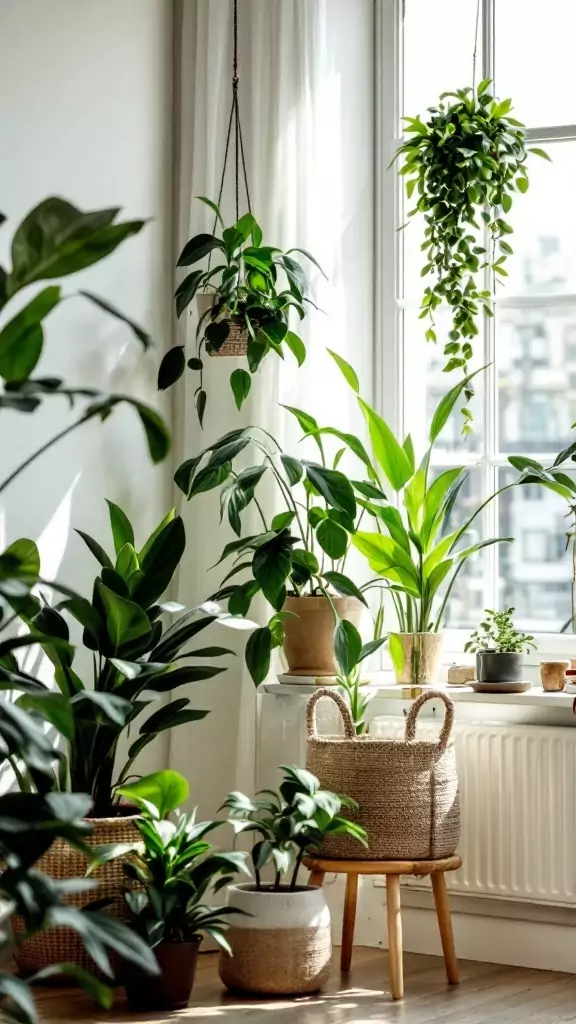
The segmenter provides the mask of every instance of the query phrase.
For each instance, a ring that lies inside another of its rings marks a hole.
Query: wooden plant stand
[[[432,886],[444,958],[449,984],[458,984],[459,977],[445,877],[445,872],[459,869],[462,859],[455,855],[444,859],[415,861],[398,861],[340,860],[317,857],[306,858],[304,863],[311,871],[309,885],[322,886],[326,872],[346,875],[346,886],[341,949],[341,970],[346,973],[351,968],[359,875],[383,875],[386,879],[387,922],[389,946],[389,965],[392,996],[395,1000],[403,998],[403,963],[400,882],[401,875],[431,876]]]

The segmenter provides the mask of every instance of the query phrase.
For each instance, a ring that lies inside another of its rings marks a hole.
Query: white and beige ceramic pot
[[[290,893],[286,888],[276,893],[270,889],[258,892],[252,883],[229,886],[228,892],[228,906],[244,911],[244,915],[231,915],[229,928],[226,935],[232,950],[232,956],[222,950],[220,955],[219,976],[227,988],[269,995],[306,994],[318,991],[330,975],[331,951],[330,916],[322,888],[303,886]]]
[[[329,603],[324,596],[287,596],[283,610],[293,614],[284,620],[285,636],[283,648],[287,664],[287,672],[294,675],[317,676],[335,676],[338,671],[334,658],[333,648],[334,616]],[[366,610],[364,605],[356,598],[333,597],[331,599],[341,619],[348,619],[360,630]]]
[[[390,633],[389,648],[397,684],[434,684],[438,682],[443,648],[443,634],[434,632],[419,632],[415,633]]]

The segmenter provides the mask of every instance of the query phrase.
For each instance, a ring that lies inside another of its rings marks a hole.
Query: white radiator
[[[449,876],[449,887],[455,892],[526,902],[573,907],[576,903],[576,729],[562,727],[479,724],[460,724],[455,728],[462,813],[462,835],[459,851],[463,860],[463,868]],[[397,736],[403,733],[404,723],[397,717],[377,717],[371,725],[371,733]],[[438,733],[438,725],[420,721],[417,736],[427,740]]]

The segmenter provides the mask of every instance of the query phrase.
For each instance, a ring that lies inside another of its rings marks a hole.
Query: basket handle
[[[316,715],[316,707],[319,701],[324,697],[329,697],[336,703],[340,711],[344,728],[344,732],[347,739],[356,739],[356,732],[349,708],[346,702],[338,692],[331,688],[325,687],[321,687],[314,692],[309,701],[307,707],[307,737],[313,739],[318,738]]]
[[[405,742],[412,742],[415,738],[416,724],[416,720],[419,713],[424,704],[428,701],[438,699],[443,701],[446,709],[442,728],[439,739],[439,748],[442,753],[446,749],[452,730],[454,719],[454,703],[441,691],[430,691],[422,694],[412,705],[406,719],[405,736]]]

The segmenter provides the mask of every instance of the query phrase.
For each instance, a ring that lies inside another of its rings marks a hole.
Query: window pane
[[[496,353],[498,373],[498,394],[499,444],[501,452],[536,453],[558,453],[574,436],[572,426],[576,420],[576,304],[558,307],[507,307],[499,311],[496,323]]]
[[[406,310],[404,314],[405,322],[405,419],[408,429],[412,434],[418,458],[428,445],[427,439],[433,416],[441,399],[460,379],[460,370],[448,374],[442,371],[447,362],[442,350],[449,330],[449,313],[443,309],[435,314],[437,343],[427,342],[424,335],[430,321],[418,319],[418,310]],[[483,375],[479,375],[475,382],[476,393],[470,404],[470,409],[473,415],[472,433],[467,436],[462,435],[463,419],[460,410],[464,402],[459,401],[434,446],[434,453],[441,458],[443,453],[480,453],[483,443]],[[476,356],[472,369],[482,365],[482,339],[476,340]]]
[[[526,194],[516,196],[508,219],[515,232],[509,239],[515,252],[506,263],[508,274],[505,286],[497,285],[497,296],[504,297],[508,294],[530,295],[535,293],[554,294],[576,291],[576,204],[568,198],[572,196],[576,177],[576,141],[566,141],[555,143],[546,143],[544,147],[552,159],[552,163],[533,155],[529,161],[530,188]]]
[[[524,485],[509,490],[499,497],[499,535],[515,537],[514,543],[499,545],[499,567],[498,608],[515,607],[515,625],[528,632],[537,631],[559,632],[571,617],[571,557],[566,548],[566,534],[570,520],[566,518],[568,506],[566,501],[548,489],[534,485]],[[516,479],[518,474],[509,467],[499,471],[500,488]]]
[[[482,550],[470,556],[466,561],[456,580],[447,605],[444,628],[468,628],[477,625],[486,602],[485,588],[486,574],[486,551]],[[482,471],[479,467],[470,470],[442,534],[443,536],[460,527],[466,522],[482,502]],[[480,515],[475,519],[467,533],[463,536],[458,545],[458,549],[462,550],[482,540],[485,528],[484,516]],[[434,477],[440,474],[443,470],[439,468],[434,470]]]
[[[546,0],[545,4],[530,3],[525,0],[495,0],[495,78],[498,94],[501,98],[512,97],[515,104],[514,115],[531,127],[576,124],[576,94],[573,81],[574,41],[576,33],[576,5],[570,0]]]
[[[405,0],[404,33],[404,113],[410,116],[424,113],[429,106],[435,105],[441,92],[472,85],[472,64],[476,19],[476,0]],[[482,58],[479,26],[477,67],[482,68]]]

